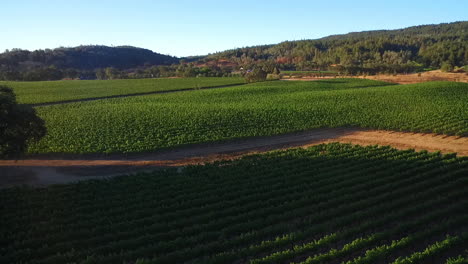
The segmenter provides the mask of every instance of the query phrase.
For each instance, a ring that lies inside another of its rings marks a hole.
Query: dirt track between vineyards
[[[67,183],[87,179],[103,178],[142,171],[150,171],[162,168],[201,164],[226,159],[235,159],[245,155],[273,150],[297,147],[306,147],[319,144],[333,142],[350,143],[364,145],[388,145],[400,149],[409,149],[435,151],[440,151],[444,153],[458,152],[458,156],[468,156],[468,137],[461,137],[430,134],[384,131],[353,128],[326,128],[274,136],[241,139],[224,142],[218,142],[192,145],[150,153],[111,155],[105,156],[101,155],[63,156],[53,155],[43,156],[15,161],[11,160],[0,160],[0,187],[4,187],[24,184],[38,186],[60,183]]]

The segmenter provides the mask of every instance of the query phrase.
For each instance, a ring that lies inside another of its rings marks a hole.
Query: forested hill
[[[269,72],[275,69],[286,70],[330,70],[336,72],[353,74],[396,73],[416,72],[431,68],[451,71],[461,66],[468,72],[468,21],[443,24],[418,26],[396,30],[385,30],[358,32],[341,35],[334,35],[314,40],[288,41],[277,44],[240,48],[203,56],[180,58],[164,55],[145,49],[127,46],[116,47],[98,46],[80,46],[72,48],[62,48],[30,51],[17,49],[0,53],[0,80],[20,80],[27,81],[73,79],[106,79],[163,77],[178,76],[182,77],[205,76],[228,76],[241,68],[250,69],[261,66],[263,70]]]
[[[168,65],[179,62],[178,58],[157,53],[150,50],[128,46],[113,47],[103,46],[79,46],[71,48],[61,48],[31,51],[16,49],[9,51],[0,54],[0,70],[5,71],[26,71],[42,67],[48,67],[53,66],[60,69],[93,70],[99,68],[113,67],[121,70],[133,68],[146,65]]]
[[[418,68],[435,67],[433,68],[461,66],[468,65],[468,22],[457,22],[445,24],[417,26],[396,30],[385,30],[358,32],[341,35],[336,35],[314,40],[287,41],[274,45],[266,45],[234,49],[209,55],[202,60],[206,61],[221,60],[228,60],[239,65],[247,65],[265,61],[276,63],[283,69],[327,69],[331,67],[351,72],[355,71],[376,72],[389,71],[393,72],[412,71]]]

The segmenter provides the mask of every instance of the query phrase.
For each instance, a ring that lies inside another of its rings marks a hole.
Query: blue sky
[[[430,0],[358,1],[319,1],[233,0],[229,1],[217,0],[178,0],[174,1],[118,0],[62,0],[1,0],[0,5],[0,52],[6,49],[19,48],[30,50],[93,44],[106,45],[129,45],[151,49],[156,52],[177,56],[202,55],[233,48],[263,44],[272,44],[287,40],[312,39],[355,31],[402,28],[408,26],[468,20],[468,0],[452,0],[436,1]]]

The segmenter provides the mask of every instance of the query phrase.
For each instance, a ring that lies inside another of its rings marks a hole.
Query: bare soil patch
[[[17,161],[11,160],[0,160],[0,188],[15,185],[26,184],[38,186],[59,183],[67,183],[85,179],[101,178],[171,167],[181,167],[189,165],[202,164],[220,160],[227,160],[236,159],[248,154],[259,153],[273,150],[297,147],[307,147],[318,144],[336,142],[366,145],[389,145],[396,148],[435,151],[439,151],[443,153],[450,153],[457,152],[459,156],[468,156],[468,138],[442,135],[359,129],[357,128],[327,128],[267,137],[261,137],[194,145],[156,152],[139,154],[94,155],[76,156],[70,157],[54,155],[42,156]]]
[[[389,82],[401,84],[407,84],[424,82],[433,81],[446,81],[463,82],[468,83],[468,73],[453,73],[443,72],[439,70],[430,71],[421,73],[388,75],[381,74],[377,75],[361,76],[339,76],[337,77],[354,78],[358,78],[376,80]],[[292,78],[283,78],[283,80],[293,80],[308,81],[338,78],[333,76],[316,77],[310,76],[312,77]]]
[[[385,81],[390,82],[402,84],[407,84],[424,82],[433,81],[444,81],[463,82],[468,83],[468,73],[453,73],[443,72],[439,70],[432,71],[424,72],[420,74],[417,73],[411,74],[383,75],[367,76],[360,76],[357,78],[365,78],[375,80]]]

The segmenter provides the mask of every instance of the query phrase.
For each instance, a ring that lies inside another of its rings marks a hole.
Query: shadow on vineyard
[[[219,88],[246,84],[242,78],[235,77],[233,78],[191,78],[169,79],[164,78],[150,79],[114,80],[98,81],[94,80],[39,82],[0,82],[0,84],[5,84],[12,87],[17,95],[20,103],[36,106],[51,105],[67,103],[100,100],[132,96],[137,96],[194,90],[198,89]]]
[[[247,156],[238,160],[217,162],[201,166],[189,166],[182,169],[168,169],[156,172],[35,189],[26,187],[0,190],[0,197],[4,204],[0,207],[2,263],[123,263],[287,263],[442,263],[451,256],[468,256],[465,246],[468,242],[468,192],[468,159],[451,154],[445,155],[409,150],[401,151],[387,147],[353,145],[333,143],[304,149],[294,149]]]

